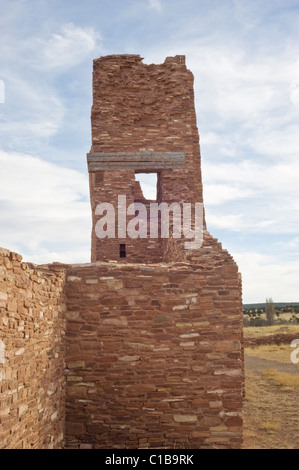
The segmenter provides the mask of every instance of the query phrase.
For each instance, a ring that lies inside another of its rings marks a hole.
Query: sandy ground
[[[294,364],[271,359],[271,354],[269,359],[258,357],[254,357],[251,350],[248,356],[245,349],[245,361],[246,397],[244,403],[244,449],[299,449],[299,364]],[[256,348],[256,355],[259,356],[258,348]],[[265,357],[265,350],[261,353]],[[292,353],[291,347],[289,353]]]

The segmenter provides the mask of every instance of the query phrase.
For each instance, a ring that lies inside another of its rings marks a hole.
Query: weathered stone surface
[[[112,448],[121,442],[123,447],[135,447],[128,435],[128,429],[134,428],[134,435],[143,436],[143,446],[152,447],[154,442],[157,446],[172,447],[174,440],[168,428],[175,430],[183,447],[195,445],[193,439],[197,439],[197,446],[212,447],[217,445],[209,427],[225,426],[231,433],[227,438],[226,447],[239,447],[235,439],[243,440],[241,428],[237,430],[226,421],[233,416],[226,413],[239,413],[242,400],[241,342],[235,343],[240,334],[242,323],[242,315],[238,306],[241,299],[237,296],[234,301],[238,307],[231,312],[231,306],[222,306],[221,315],[210,315],[210,321],[196,321],[197,315],[191,308],[192,303],[187,304],[185,310],[173,310],[173,303],[177,300],[181,284],[188,285],[183,291],[186,299],[198,298],[198,307],[201,317],[206,315],[202,305],[206,299],[201,294],[207,284],[207,277],[199,275],[205,270],[202,266],[192,265],[191,269],[186,270],[186,265],[148,264],[149,268],[154,268],[149,277],[143,277],[143,283],[133,289],[127,281],[143,275],[143,266],[139,264],[126,264],[98,262],[96,265],[69,267],[67,271],[68,276],[82,277],[81,283],[69,283],[66,288],[68,311],[68,328],[72,335],[66,337],[71,361],[85,361],[85,365],[71,370],[71,378],[66,386],[71,388],[67,398],[67,410],[72,416],[72,422],[82,423],[79,413],[83,402],[86,421],[78,434],[66,422],[66,440],[79,446],[83,441],[87,442],[93,421],[105,423],[101,433],[92,436],[95,449],[108,444]],[[99,294],[96,305],[84,288],[86,279],[91,277],[122,283],[123,287],[114,294],[122,299],[122,303],[116,303],[115,309],[104,312],[106,295],[105,289]],[[234,279],[234,273],[230,272],[217,280],[217,285],[209,290],[209,299],[218,313],[219,290],[226,290]],[[87,326],[94,335],[92,342],[93,350],[86,353],[86,340],[84,333]],[[85,386],[87,393],[82,396],[82,386],[73,387],[77,375]],[[75,316],[69,315],[72,311],[77,312],[79,307],[84,309],[86,315]],[[96,322],[86,312],[101,312]],[[214,277],[213,259],[210,260],[209,278]],[[159,286],[154,292],[150,290],[152,285]],[[175,288],[168,288],[175,283],[179,285]],[[231,399],[232,392],[235,398]]]
[[[175,422],[182,423],[196,422],[197,420],[197,416],[191,415],[174,415],[174,417],[173,417]]]
[[[57,263],[40,266],[23,263],[20,255],[0,248],[1,293],[0,298],[0,334],[6,349],[0,367],[0,448],[59,448],[63,446],[81,448],[195,448],[240,447],[242,440],[242,404],[244,385],[241,281],[235,261],[205,229],[202,248],[186,251],[181,239],[96,239],[94,229],[96,221],[95,208],[99,202],[117,203],[118,194],[126,195],[128,205],[140,200],[149,207],[135,178],[136,163],[150,165],[147,169],[158,171],[157,201],[187,203],[202,202],[202,188],[199,144],[194,105],[192,73],[186,69],[184,56],[168,57],[162,65],[145,65],[137,55],[106,56],[94,61],[94,79],[90,165],[106,162],[110,170],[90,171],[91,202],[93,218],[92,263],[68,265]],[[184,156],[184,168],[156,167],[175,160]],[[113,170],[113,163],[120,164],[120,153],[133,167]],[[126,244],[126,257],[120,258],[120,244]]]
[[[126,169],[143,170],[160,171],[166,169],[185,168],[185,154],[182,152],[163,152],[144,151],[140,152],[130,152],[108,153],[91,153],[87,154],[87,159],[89,172],[95,172],[105,170],[122,170]]]
[[[6,301],[1,310],[0,334],[5,346],[4,359],[0,366],[0,448],[19,449],[63,447],[65,411],[65,379],[64,375],[65,361],[65,348],[64,344],[65,324],[63,313],[65,309],[65,300],[64,296],[65,276],[64,270],[59,273],[48,270],[31,269],[28,264],[22,262],[22,256],[0,248],[0,265],[4,267],[1,289],[5,294],[0,297]]]
[[[140,356],[124,356],[117,358],[121,361],[130,362],[138,361],[140,358]]]
[[[139,55],[105,56],[94,61],[93,80],[93,104],[91,117],[92,131],[92,146],[88,158],[93,225],[92,236],[92,261],[103,260],[120,260],[120,243],[126,244],[126,260],[130,262],[159,262],[177,259],[184,260],[181,244],[168,239],[150,238],[148,221],[143,221],[147,226],[148,238],[98,240],[94,229],[98,219],[95,213],[96,206],[101,202],[107,202],[117,205],[118,195],[126,196],[126,207],[138,200],[144,202],[149,212],[149,207],[135,178],[135,172],[157,172],[157,201],[170,203],[175,202],[202,202],[202,191],[199,142],[194,106],[193,75],[177,57],[171,62],[167,61],[159,65],[145,65]],[[127,216],[128,222],[133,216]]]

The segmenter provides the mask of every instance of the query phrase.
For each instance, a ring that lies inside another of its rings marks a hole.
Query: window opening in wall
[[[126,245],[124,244],[120,244],[120,258],[125,258],[126,256]]]
[[[156,201],[157,199],[157,190],[158,174],[156,173],[141,173],[135,172],[135,180],[139,182],[142,193],[144,199],[149,200]],[[136,194],[137,199],[139,199],[138,194]]]

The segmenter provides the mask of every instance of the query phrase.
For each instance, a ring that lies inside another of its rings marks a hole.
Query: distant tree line
[[[270,326],[276,324],[299,324],[299,305],[293,305],[275,306],[275,304],[271,298],[267,298],[264,306],[255,307],[243,307],[243,322],[244,326]],[[287,317],[283,314],[291,314],[291,316],[287,315]]]

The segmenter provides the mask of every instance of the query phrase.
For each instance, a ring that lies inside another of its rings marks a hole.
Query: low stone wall
[[[242,441],[242,402],[243,380],[242,353],[242,312],[237,267],[233,264],[216,267],[192,266],[188,263],[147,265],[105,263],[71,266],[67,269],[67,342],[66,447],[123,448],[239,448]]]
[[[244,346],[247,347],[253,347],[261,345],[270,344],[289,344],[294,340],[298,338],[299,338],[299,332],[295,333],[283,334],[276,334],[264,336],[256,337],[244,337]]]
[[[0,448],[23,449],[69,448],[239,448],[242,442],[242,394],[244,387],[241,290],[237,267],[232,260],[221,261],[215,256],[215,264],[200,262],[192,264],[186,262],[144,265],[107,262],[83,265],[62,265],[36,266],[23,263],[20,255],[0,248]]]
[[[64,413],[65,379],[64,375],[65,357],[64,343],[65,328],[64,295],[65,272],[59,270],[55,273],[22,263],[22,256],[0,248],[0,449],[58,448],[63,446],[64,432]]]

